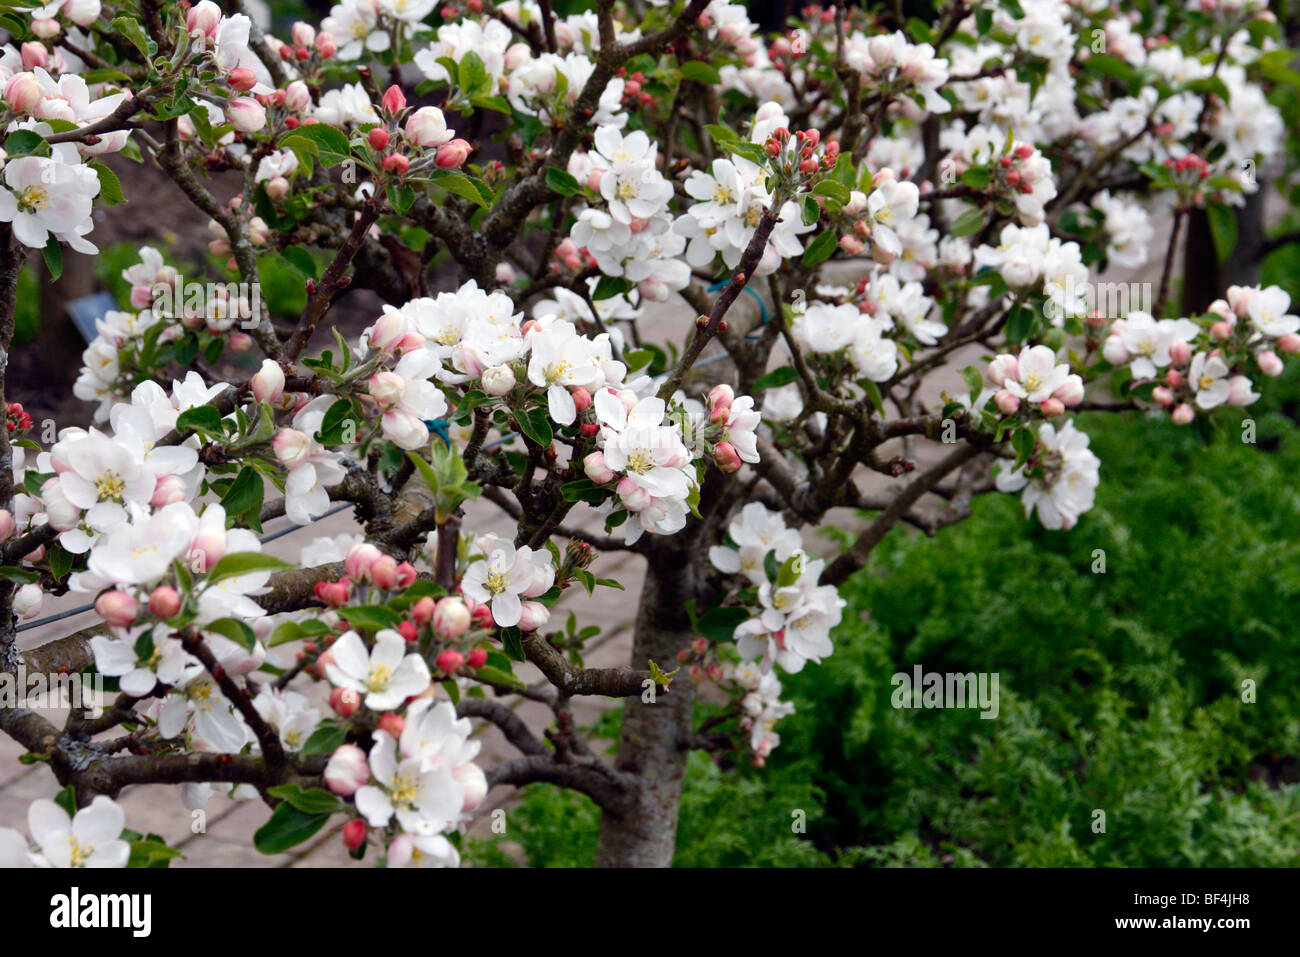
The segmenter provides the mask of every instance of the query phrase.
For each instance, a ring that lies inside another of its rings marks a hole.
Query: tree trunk
[[[616,768],[637,778],[627,809],[618,814],[606,810],[602,818],[596,857],[596,867],[670,867],[675,849],[676,830],[687,752],[679,745],[682,735],[690,731],[696,688],[683,673],[672,682],[670,692],[650,703],[639,697],[625,699]],[[693,637],[684,604],[696,595],[698,577],[686,550],[657,554],[647,562],[647,573],[636,620],[632,665],[643,669],[652,658],[665,672],[676,667],[676,652],[687,647]]]

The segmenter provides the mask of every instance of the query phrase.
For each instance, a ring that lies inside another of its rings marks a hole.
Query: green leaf
[[[256,644],[256,636],[250,627],[242,621],[232,618],[223,618],[201,626],[201,631],[217,633],[237,643],[247,650],[252,651]]]
[[[176,430],[182,434],[189,432],[201,431],[214,436],[220,436],[224,435],[221,423],[221,415],[217,409],[209,405],[199,405],[183,412],[177,417]]]
[[[722,80],[717,70],[709,64],[698,60],[694,60],[681,64],[680,71],[683,78],[707,85],[718,85]]]
[[[110,22],[109,29],[111,33],[120,35],[127,40],[148,60],[156,51],[156,45],[148,37],[141,22],[135,18],[124,16],[117,16]]]
[[[971,208],[962,213],[951,226],[950,234],[955,237],[965,237],[973,234],[982,228],[985,222],[985,214],[981,208]]]
[[[525,688],[525,683],[512,673],[488,665],[484,665],[473,672],[475,678],[485,682],[515,688]]]
[[[227,513],[228,521],[255,511],[260,513],[265,491],[263,478],[253,467],[245,466],[240,471],[220,501]]]
[[[346,741],[346,729],[330,721],[321,723],[312,733],[304,744],[301,751],[302,755],[331,754]]]
[[[833,199],[843,205],[848,203],[850,198],[850,191],[848,187],[832,179],[822,179],[812,190],[812,194]]]
[[[100,196],[108,206],[118,205],[127,202],[125,197],[120,181],[114,172],[107,166],[102,163],[95,162],[89,165],[97,173],[100,183]]]
[[[347,444],[356,440],[357,423],[352,402],[348,399],[341,399],[331,404],[322,419],[321,426],[315,438],[324,445]]]
[[[628,280],[620,277],[601,276],[592,294],[592,299],[597,302],[629,291],[634,288],[635,284]]]
[[[738,606],[720,606],[710,609],[696,619],[694,623],[695,630],[704,637],[716,642],[728,642],[732,640],[736,627],[751,617],[749,610]]]
[[[238,552],[223,556],[207,575],[207,582],[211,584],[232,577],[264,571],[278,571],[294,568],[295,566],[278,558],[259,552]]]
[[[340,613],[347,621],[351,627],[371,631],[377,631],[387,629],[395,629],[402,619],[400,614],[384,605],[366,605],[340,609]]]
[[[829,230],[817,236],[805,251],[802,257],[802,264],[806,266],[814,266],[828,259],[834,252],[837,246],[837,239],[834,231]]]
[[[343,132],[325,123],[318,123],[297,127],[281,139],[281,145],[291,148],[304,147],[316,155],[324,166],[332,167],[345,161],[351,156],[349,140]]]
[[[269,787],[268,792],[298,810],[310,814],[330,814],[342,810],[345,805],[330,791],[320,788],[304,789],[294,784]]]
[[[18,584],[28,584],[38,582],[41,574],[33,570],[20,568],[15,566],[0,566],[0,579]]]
[[[982,390],[984,381],[983,376],[979,370],[973,366],[967,366],[960,371],[969,388],[972,401]]]
[[[443,175],[431,177],[436,184],[445,188],[451,192],[485,208],[490,207],[495,200],[495,195],[490,187],[481,180],[456,171],[440,171]]]
[[[788,384],[796,380],[797,373],[793,366],[783,366],[761,376],[755,380],[751,388],[752,392],[758,392],[773,388],[777,388]]]
[[[1218,261],[1222,263],[1226,262],[1236,247],[1237,241],[1237,218],[1233,209],[1222,203],[1211,203],[1206,205],[1206,212]]]
[[[1036,442],[1035,436],[1031,429],[1026,427],[1018,429],[1012,436],[1011,443],[1017,454],[1017,458],[1013,470],[1022,467],[1033,452]]]
[[[171,860],[183,856],[180,850],[169,847],[163,842],[158,840],[139,840],[131,842],[127,868],[150,869],[167,868]]]
[[[311,838],[327,823],[331,815],[324,813],[312,814],[299,810],[287,801],[283,801],[276,808],[267,822],[254,835],[254,845],[263,854],[276,854],[284,852]]]
[[[516,416],[520,431],[535,443],[543,448],[549,447],[553,440],[553,431],[548,411],[545,407],[537,406]]]
[[[680,670],[680,666],[671,672],[667,673],[663,672],[654,660],[650,659],[648,662],[651,678],[657,686],[667,689],[670,685],[673,678]]]
[[[521,662],[527,660],[522,646],[521,631],[516,627],[500,628],[499,634],[504,650],[510,659]]]
[[[51,152],[49,145],[41,135],[31,130],[18,130],[6,136],[4,148],[10,159],[25,155],[47,155]]]
[[[47,556],[52,576],[57,580],[63,579],[71,569],[75,559],[73,555],[55,542],[47,546]]]
[[[581,191],[581,186],[575,177],[563,170],[556,168],[548,168],[545,175],[546,184],[552,191],[562,196],[572,196]]]
[[[489,74],[481,58],[474,51],[468,51],[459,62],[456,73],[458,86],[467,94],[472,95],[476,93],[484,92],[491,87]]]
[[[324,623],[316,619],[308,619],[301,622],[285,622],[276,627],[267,643],[269,648],[295,641],[320,636],[330,632],[329,627]]]
[[[868,399],[876,410],[878,414],[884,416],[883,398],[880,392],[878,385],[870,379],[863,378],[857,380],[857,384],[862,388]]]
[[[56,281],[61,277],[63,266],[63,260],[62,251],[58,239],[51,233],[42,251],[45,264],[52,280]]]

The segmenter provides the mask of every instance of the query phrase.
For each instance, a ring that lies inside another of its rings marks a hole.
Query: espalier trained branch
[[[281,853],[334,821],[357,859],[456,866],[461,826],[493,786],[545,781],[585,792],[603,808],[598,864],[669,864],[687,750],[700,746],[762,763],[780,742],[781,676],[832,655],[843,604],[837,589],[900,522],[933,532],[967,517],[975,494],[1019,494],[1028,519],[1070,530],[1092,506],[1101,468],[1072,412],[1146,410],[1153,431],[1247,405],[1300,347],[1300,322],[1280,288],[1230,287],[1202,313],[1179,313],[1172,249],[1190,211],[1238,206],[1276,160],[1285,131],[1266,94],[1294,74],[1279,68],[1278,27],[1258,0],[1172,4],[1045,0],[937,4],[933,22],[897,20],[893,4],[809,6],[785,35],[762,37],[741,6],[721,1],[613,3],[562,18],[529,1],[348,0],[278,39],[235,6],[63,0],[5,17],[3,174],[0,189],[0,348],[11,347],[17,277],[35,249],[57,275],[64,247],[95,254],[96,207],[128,202],[165,230],[183,225],[182,196],[210,221],[212,266],[175,262],[147,245],[124,275],[131,296],[99,321],[74,393],[96,404],[92,423],[37,444],[16,404],[0,432],[0,539],[14,543],[0,572],[0,666],[94,671],[121,692],[98,717],[70,711],[64,729],[24,706],[0,709],[0,724],[66,787],[60,802],[36,801],[25,833],[0,828],[0,864],[127,865],[175,855],[159,838],[130,833],[114,799],[126,784],[170,783],[191,810],[220,790],[271,806],[256,846]],[[628,550],[647,560],[631,659],[620,669],[584,665],[584,599],[619,582],[597,577],[598,550]],[[266,555],[256,534],[273,515],[306,526],[340,501],[355,504],[356,532],[311,542],[292,563]],[[92,599],[102,624],[19,654],[14,627],[66,590]],[[625,699],[617,760],[596,757],[573,724],[570,700],[582,694]],[[840,506],[874,511],[855,543],[828,561],[806,553],[804,534]],[[1106,266],[1146,269],[1158,297],[1114,314],[1091,299]],[[176,197],[123,195],[110,156],[158,167],[177,185]],[[338,332],[341,294],[367,288],[387,303],[353,342]],[[554,710],[547,747],[504,702],[517,693]],[[260,284],[267,269],[299,276],[306,296],[293,315]],[[496,723],[519,757],[484,767],[475,723]],[[248,381],[219,382],[212,371],[227,353],[261,353]],[[694,723],[696,689],[728,703],[704,729]],[[471,519],[499,507],[515,534],[480,534]],[[1153,249],[1155,212],[1173,218],[1169,248]],[[532,687],[513,672],[525,660],[541,671]]]

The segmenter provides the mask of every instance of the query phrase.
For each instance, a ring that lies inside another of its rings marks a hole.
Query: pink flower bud
[[[472,616],[464,600],[458,597],[451,596],[438,599],[432,617],[432,623],[435,634],[443,640],[452,640],[458,638],[468,630],[471,624]]]
[[[317,50],[323,59],[329,59],[337,54],[337,46],[331,34],[327,32],[322,32],[317,35],[315,45]]]
[[[405,724],[404,720],[399,714],[389,712],[381,716],[378,722],[378,730],[386,732],[395,739],[400,737],[405,728]]]
[[[52,39],[61,33],[61,26],[58,20],[53,18],[39,18],[34,15],[30,22],[29,27],[34,35],[41,39]]]
[[[862,239],[853,234],[845,234],[840,237],[838,245],[846,254],[853,256],[857,256],[862,254],[866,247]],[[815,172],[814,169],[809,172]]]
[[[473,648],[470,652],[465,663],[471,668],[476,669],[482,667],[486,664],[488,654],[485,648]]]
[[[455,169],[463,165],[471,151],[471,146],[467,141],[458,138],[450,141],[437,150],[435,162],[440,169]]]
[[[436,667],[444,674],[452,675],[462,667],[465,661],[464,655],[460,652],[454,649],[446,649],[439,654],[435,660]]]
[[[607,466],[602,452],[594,451],[583,458],[584,472],[591,481],[597,484],[606,484],[614,478],[614,472]]]
[[[1232,327],[1227,321],[1220,321],[1214,323],[1211,327],[1210,332],[1211,338],[1217,341],[1224,341],[1231,337],[1232,333]]]
[[[282,397],[284,392],[285,378],[283,370],[278,363],[270,359],[266,359],[250,381],[250,386],[254,396],[259,402],[277,403]]]
[[[512,72],[529,61],[532,57],[531,51],[527,44],[519,42],[508,47],[505,53],[504,67],[506,72]]]
[[[151,593],[148,603],[149,610],[156,617],[162,619],[170,619],[179,613],[181,606],[179,593],[174,588],[164,585],[160,585]]]
[[[344,744],[334,751],[329,760],[323,773],[324,781],[331,792],[343,797],[349,797],[369,782],[370,772],[365,753],[355,744]]]
[[[1054,398],[1050,398],[1039,404],[1040,412],[1046,417],[1051,418],[1063,414],[1065,407],[1061,400]]]
[[[1183,384],[1183,374],[1176,369],[1165,369],[1165,385],[1172,389],[1176,389]]]
[[[1119,366],[1129,361],[1129,355],[1126,346],[1122,337],[1118,335],[1110,335],[1105,340],[1102,351],[1103,358],[1112,365]]]
[[[735,397],[734,391],[731,386],[722,383],[713,387],[708,394],[707,399],[710,408],[729,410],[730,407]]]
[[[1181,426],[1190,424],[1194,418],[1194,411],[1191,405],[1186,403],[1182,403],[1175,408],[1171,414],[1171,420],[1173,424]]]
[[[1015,356],[1004,354],[993,357],[986,370],[986,376],[991,384],[1001,387],[1007,379],[1019,380],[1018,362]]]
[[[436,603],[434,599],[428,596],[424,596],[419,599],[411,608],[410,612],[412,620],[419,626],[427,625],[432,619],[435,611]]]
[[[210,38],[214,36],[223,15],[219,6],[211,0],[202,0],[189,10],[186,16],[186,31],[192,35],[196,32]]]
[[[242,92],[247,92],[257,85],[257,76],[251,69],[239,67],[230,72],[227,78],[228,82],[233,89]]]
[[[95,610],[100,617],[110,625],[117,627],[126,627],[133,623],[139,615],[140,607],[138,602],[126,592],[118,590],[111,590],[103,593],[97,597],[94,603]]]
[[[272,442],[274,453],[282,465],[291,470],[302,464],[311,455],[312,441],[303,431],[293,429],[283,429],[275,437]]]
[[[406,99],[403,92],[400,87],[396,85],[392,85],[387,89],[383,95],[381,105],[383,111],[392,116],[406,108]]]
[[[343,846],[350,851],[354,851],[366,842],[366,821],[352,820],[343,825]]]
[[[6,86],[5,95],[6,101],[14,111],[24,113],[31,112],[43,98],[43,91],[34,74],[26,72],[20,72],[11,77]]]
[[[1172,364],[1180,366],[1185,365],[1190,361],[1192,354],[1192,349],[1188,342],[1181,340],[1175,340],[1170,346],[1170,353]]]
[[[1282,336],[1277,339],[1277,348],[1283,353],[1289,355],[1300,354],[1300,334],[1290,333]]]
[[[522,632],[534,632],[543,626],[549,621],[550,615],[549,609],[541,603],[533,601],[524,601],[521,605],[521,616],[518,626]]]
[[[580,414],[592,405],[592,398],[590,392],[584,387],[573,387],[570,391],[576,410]]]
[[[1000,390],[994,394],[994,402],[998,409],[1005,415],[1012,415],[1018,413],[1020,406],[1020,398],[1006,390]]]
[[[391,371],[382,371],[371,377],[367,385],[368,392],[380,409],[386,410],[398,404],[403,398],[406,388],[406,380],[401,376]]]
[[[352,579],[358,581],[369,581],[371,567],[384,555],[377,547],[369,543],[359,542],[350,547],[344,561],[346,573]]]
[[[391,354],[406,333],[407,327],[406,319],[397,311],[385,312],[377,321],[371,329],[369,339],[371,348],[385,354]]]
[[[48,68],[50,64],[49,50],[41,43],[30,41],[22,44],[21,49],[21,58],[25,68],[30,69],[35,67]]]
[[[362,704],[362,700],[360,694],[354,690],[336,687],[331,690],[328,700],[330,708],[341,717],[348,718],[355,714]]]
[[[403,175],[409,170],[410,162],[408,158],[400,154],[390,154],[383,159],[381,164],[384,170],[399,175]]]
[[[1282,360],[1276,353],[1271,350],[1267,350],[1258,354],[1256,358],[1261,371],[1266,375],[1270,377],[1276,377],[1281,375],[1284,370],[1284,365]]]
[[[310,90],[302,80],[295,80],[285,87],[285,100],[284,104],[287,109],[295,113],[300,113],[306,110],[311,104]]]
[[[462,786],[464,794],[462,812],[467,813],[478,807],[484,799],[488,791],[488,787],[485,775],[479,766],[470,761],[453,769],[452,774],[453,779]]]
[[[616,488],[619,498],[629,511],[636,512],[643,510],[649,505],[651,496],[639,485],[628,476],[620,479]]]
[[[720,442],[713,447],[713,455],[716,463],[723,472],[732,473],[738,471],[742,464],[740,457],[732,444],[728,442]]]
[[[241,97],[233,100],[228,104],[226,111],[227,120],[235,130],[244,133],[255,133],[266,126],[266,110],[257,100],[251,97]]]
[[[381,152],[386,148],[389,143],[390,139],[389,133],[381,127],[375,127],[369,131],[367,137],[369,145],[376,151]]]
[[[332,608],[341,607],[347,603],[351,596],[351,583],[345,578],[337,582],[317,582],[314,587],[314,593],[323,603]]]
[[[13,535],[16,530],[16,523],[12,512],[7,509],[0,509],[0,542],[6,541]]]
[[[422,107],[410,115],[404,127],[404,132],[407,140],[414,145],[423,148],[442,145],[452,138],[453,132],[447,128],[444,114],[436,107]]]
[[[227,546],[227,535],[225,529],[212,526],[203,527],[192,541],[189,554],[190,561],[196,571],[201,572],[209,571],[225,554]]]
[[[397,575],[397,587],[408,587],[415,582],[418,577],[418,573],[414,566],[408,562],[404,561],[398,564],[396,569]]]
[[[1172,390],[1164,386],[1157,386],[1152,393],[1152,399],[1162,406],[1167,407],[1172,406],[1175,400],[1174,394]]]
[[[291,188],[288,179],[282,176],[278,176],[272,178],[266,182],[265,189],[267,196],[273,200],[277,200],[282,199],[289,194]]]
[[[370,566],[370,577],[373,584],[377,587],[386,591],[395,588],[398,582],[397,563],[393,557],[384,554]]]
[[[294,45],[298,47],[310,47],[314,45],[316,38],[316,30],[311,24],[301,21],[297,21],[292,25],[291,32],[291,38]]]
[[[492,628],[494,624],[490,607],[485,604],[471,603],[468,599],[466,602],[471,614],[471,620],[475,628],[480,629]]]

